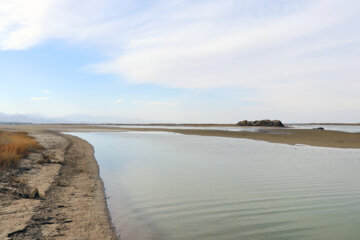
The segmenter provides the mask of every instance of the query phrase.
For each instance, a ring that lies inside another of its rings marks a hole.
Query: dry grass
[[[40,147],[35,139],[24,132],[4,132],[0,131],[0,170],[4,170],[11,167],[15,167],[18,163],[20,159],[28,155],[29,152],[39,148]]]

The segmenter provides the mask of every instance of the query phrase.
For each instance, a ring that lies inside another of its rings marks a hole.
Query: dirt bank
[[[28,127],[30,134],[34,136],[45,149],[37,153],[33,153],[21,162],[18,168],[1,173],[0,190],[0,239],[116,239],[115,233],[110,220],[106,204],[103,185],[99,175],[98,165],[93,155],[94,151],[91,145],[79,138],[48,131],[36,131]],[[37,187],[40,193],[45,195],[45,199],[38,198],[29,200],[28,192]]]

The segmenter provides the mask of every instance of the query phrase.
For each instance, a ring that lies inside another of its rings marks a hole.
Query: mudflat
[[[209,136],[241,138],[263,141],[274,143],[280,143],[294,145],[298,144],[321,147],[344,148],[360,148],[360,133],[350,133],[335,131],[323,130],[301,129],[262,129],[257,132],[247,131],[227,131],[219,130],[187,129],[171,129],[127,128],[122,128],[123,130],[132,131],[163,131],[191,135]]]

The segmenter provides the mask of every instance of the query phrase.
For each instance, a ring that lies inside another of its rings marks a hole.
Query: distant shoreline
[[[323,125],[327,126],[325,125],[343,126],[360,126],[360,123],[288,123],[285,125]]]
[[[262,128],[259,132],[233,131],[193,129],[176,129],[132,128],[120,128],[129,131],[157,131],[178,133],[188,135],[213,136],[221,137],[242,138],[263,141],[274,143],[279,143],[293,145],[299,144],[319,147],[342,148],[360,148],[360,134],[356,133],[350,133],[337,131],[304,129],[296,129]]]
[[[0,122],[0,125],[50,125],[48,126],[55,125],[63,126],[74,125],[89,125],[100,126],[104,125],[115,126],[166,126],[191,127],[239,127],[235,124],[225,123],[33,123],[11,122]],[[320,125],[349,126],[360,126],[360,123],[284,123],[285,126],[302,125],[306,126],[309,125]]]
[[[239,127],[235,124],[230,124],[210,123],[203,123],[199,124],[187,123],[175,123],[177,124],[171,123],[148,123],[146,124],[93,124],[96,125],[104,125],[125,126],[166,126],[195,127]],[[284,123],[285,126],[302,125],[322,125],[351,126],[360,126],[360,123]]]
[[[190,135],[211,136],[223,137],[242,138],[269,142],[274,143],[280,143],[294,145],[299,144],[322,147],[343,148],[360,148],[360,134],[336,131],[324,130],[301,129],[285,128],[263,127],[256,127],[257,131],[230,131],[207,129],[176,129],[154,128],[140,128],[122,127],[94,125],[77,124],[67,125],[55,125],[51,124],[47,125],[43,124],[41,125],[1,125],[1,128],[28,131],[43,131],[48,130],[58,132],[111,132],[134,131],[155,131],[170,132]]]

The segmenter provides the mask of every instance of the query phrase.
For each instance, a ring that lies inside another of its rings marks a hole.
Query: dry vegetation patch
[[[39,144],[34,138],[30,136],[25,132],[8,132],[0,131],[0,171],[11,167],[15,167],[18,163],[20,159],[28,155],[28,153],[32,151],[40,148]]]

